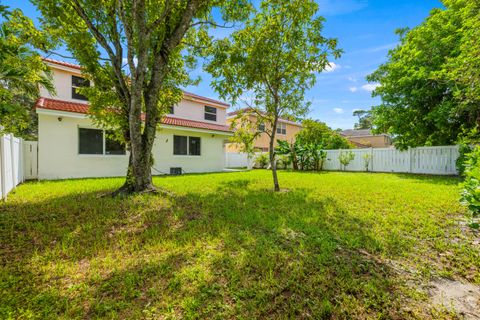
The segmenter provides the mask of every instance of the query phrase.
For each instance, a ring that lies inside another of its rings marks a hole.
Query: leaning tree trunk
[[[273,178],[274,186],[274,191],[276,192],[280,191],[276,167],[275,155],[274,150],[274,144],[277,125],[277,117],[275,117],[275,122],[273,123],[271,137],[270,135],[269,152],[271,169]]]

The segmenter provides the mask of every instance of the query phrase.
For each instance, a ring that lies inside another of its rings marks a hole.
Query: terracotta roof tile
[[[44,61],[50,63],[64,66],[76,69],[81,69],[81,67],[80,65],[66,62],[57,60],[50,58],[43,58]]]
[[[85,103],[79,103],[47,98],[39,98],[36,104],[36,108],[59,111],[78,113],[83,114],[87,114],[89,106]],[[183,127],[202,129],[215,131],[228,132],[232,132],[229,126],[223,125],[214,124],[198,121],[183,119],[170,116],[166,116],[162,119],[161,123],[167,125]]]

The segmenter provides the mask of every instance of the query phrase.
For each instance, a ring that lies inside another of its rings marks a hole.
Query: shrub
[[[255,159],[255,167],[260,168],[266,168],[268,165],[270,160],[269,159],[269,154],[267,153],[262,153],[258,155],[257,155]]]
[[[468,159],[468,154],[470,154],[473,150],[472,146],[468,144],[462,143],[460,144],[459,145],[459,155],[456,161],[456,165],[459,175],[463,176],[465,172],[465,164]]]
[[[355,155],[353,152],[349,151],[340,151],[339,158],[339,160],[342,167],[343,164],[343,170],[345,171],[347,166],[348,166],[351,161],[354,160],[355,156]]]
[[[368,153],[364,154],[363,156],[365,171],[368,172],[369,170],[369,166],[371,162],[372,158],[372,154]]]
[[[465,180],[462,186],[461,202],[468,207],[468,213],[469,223],[471,227],[476,228],[480,228],[480,223],[479,219],[480,215],[480,146],[477,146],[471,153],[467,154],[467,158],[464,164],[465,166]]]
[[[278,157],[277,164],[277,168],[287,169],[291,164],[292,162],[289,155],[283,154],[285,155],[279,155]]]

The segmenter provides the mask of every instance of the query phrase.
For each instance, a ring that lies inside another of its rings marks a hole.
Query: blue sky
[[[318,0],[321,14],[326,18],[324,35],[328,37],[336,37],[339,41],[339,45],[345,52],[341,58],[333,61],[335,66],[328,72],[324,72],[318,75],[316,85],[307,93],[307,99],[313,103],[308,117],[326,122],[330,127],[346,129],[352,127],[357,119],[351,115],[354,109],[368,109],[373,105],[378,104],[379,100],[371,97],[372,84],[366,83],[365,76],[372,72],[382,63],[386,61],[388,50],[394,47],[398,42],[398,38],[394,32],[397,28],[406,27],[413,27],[421,23],[433,8],[441,7],[440,0],[402,0],[398,1],[388,0]],[[198,86],[185,88],[189,91],[212,98],[219,98],[210,86],[210,77],[199,69],[193,73],[201,76],[202,80]],[[28,16],[34,19],[38,18],[38,13],[28,0],[0,0],[0,2],[13,8],[20,8]],[[225,33],[224,29],[217,32]]]

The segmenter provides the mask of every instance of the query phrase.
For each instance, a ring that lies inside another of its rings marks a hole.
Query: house
[[[107,131],[94,125],[88,114],[89,105],[86,98],[77,92],[77,88],[90,84],[82,77],[80,66],[51,59],[44,59],[51,68],[57,95],[52,96],[45,90],[41,89],[41,97],[36,104],[36,111],[38,115],[38,179],[53,179],[122,176],[126,174],[128,162],[128,153],[123,145],[105,135]],[[182,101],[170,109],[170,114],[163,118],[159,127],[153,149],[154,164],[152,170],[153,174],[161,174],[223,171],[225,159],[225,144],[232,133],[226,122],[226,112],[229,105],[225,103],[190,93],[185,92]]]
[[[388,148],[392,146],[392,141],[389,135],[385,134],[373,134],[370,129],[363,129],[357,130],[350,129],[339,132],[343,136],[358,148]]]
[[[277,125],[275,141],[275,147],[277,143],[276,140],[285,140],[291,142],[295,141],[295,135],[301,130],[302,126],[301,124],[285,119],[279,119]],[[269,152],[269,145],[270,137],[266,133],[262,133],[255,139],[254,144],[254,148],[259,151],[265,152]],[[257,121],[257,116],[246,109],[242,109],[237,111],[231,112],[227,114],[227,124],[231,125],[236,116],[241,112],[245,114],[251,122],[255,124]],[[226,150],[228,152],[240,152],[241,146],[237,143],[232,143],[227,143]],[[265,129],[265,124],[259,124],[259,130],[264,131]],[[239,122],[236,126],[240,126]]]

